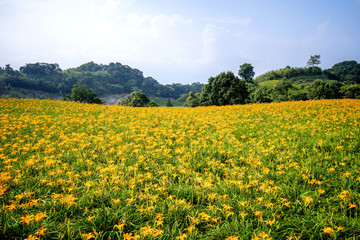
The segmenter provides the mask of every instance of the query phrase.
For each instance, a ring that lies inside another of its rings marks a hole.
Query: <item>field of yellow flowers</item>
[[[42,100],[0,99],[0,239],[224,239],[360,239],[360,100],[329,100],[246,105],[238,106],[186,108],[137,108],[93,105],[70,102]]]

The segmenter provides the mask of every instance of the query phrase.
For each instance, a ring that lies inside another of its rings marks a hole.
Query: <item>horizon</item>
[[[239,1],[231,0],[223,2],[199,0],[195,2],[175,0],[171,1],[154,0],[150,2],[142,0],[55,0],[50,2],[42,0],[0,0],[0,67],[8,64],[16,70],[30,62],[57,63],[63,69],[75,68],[90,61],[106,65],[113,61],[141,70],[145,77],[152,77],[162,84],[182,83],[189,84],[194,82],[207,83],[209,77],[217,75],[222,72],[231,71],[237,75],[240,64],[249,63],[254,67],[255,76],[288,66],[295,67],[304,67],[311,55],[321,55],[321,69],[327,69],[342,61],[360,61],[360,30],[357,25],[360,20],[360,0],[332,1],[316,1],[288,2],[280,0],[269,2],[263,0],[255,1]]]

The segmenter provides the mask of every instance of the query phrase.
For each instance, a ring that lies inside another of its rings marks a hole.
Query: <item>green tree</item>
[[[342,85],[340,82],[331,80],[327,81],[321,80],[322,79],[317,79],[307,88],[308,94],[308,98],[311,99],[332,99],[341,98],[342,96],[340,92]]]
[[[291,80],[284,78],[278,82],[275,86],[272,92],[272,98],[273,98],[275,102],[288,101],[289,99],[289,89],[293,88],[292,84],[292,80]]]
[[[149,106],[153,107],[158,106],[154,101],[150,101],[150,99],[143,93],[138,91],[134,91],[136,92],[133,92],[129,95],[123,100],[119,102],[119,105],[125,106],[138,107],[145,107]]]
[[[261,86],[259,87],[257,87],[253,93],[251,95],[252,102],[259,103],[267,103],[272,102],[271,95],[271,90]]]
[[[0,76],[0,93],[4,90],[6,89],[6,84],[4,80],[4,77]]]
[[[355,61],[344,61],[334,65],[331,69],[339,79],[341,81],[353,81],[357,83],[360,83],[360,64]]]
[[[189,95],[190,94],[183,94],[180,96],[181,97],[177,99],[177,102],[184,103],[185,103],[187,98]]]
[[[168,99],[166,105],[166,107],[173,107],[173,104],[172,104],[170,99]]]
[[[245,64],[240,65],[240,68],[238,74],[242,79],[249,83],[251,83],[253,82],[253,78],[255,74],[254,70],[253,72],[253,67],[252,65],[248,63],[243,63]]]
[[[159,107],[159,106],[154,100],[150,100],[148,104],[146,105],[149,107]]]
[[[105,102],[104,101],[96,97],[96,94],[86,85],[79,84],[75,84],[71,92],[71,95],[67,95],[64,99],[65,100],[77,101],[87,103],[103,104]]]
[[[190,92],[184,104],[182,105],[185,107],[196,107],[200,105],[200,93],[193,94],[195,93],[191,92]]]
[[[309,67],[311,67],[321,64],[320,57],[320,55],[313,55],[315,56],[310,56],[310,59],[308,60],[307,65]]]
[[[221,72],[218,76],[214,77],[209,77],[208,84],[204,85],[201,96],[200,100],[202,105],[215,105],[219,106],[223,105],[244,104],[246,99],[249,94],[247,87],[246,81],[241,80],[237,77],[233,73],[229,71],[230,72]]]
[[[275,85],[274,92],[275,94],[280,95],[286,95],[288,94],[288,90],[292,88],[293,88],[292,83],[292,81],[287,79],[284,79],[280,81]]]
[[[344,98],[359,99],[360,99],[360,84],[347,84],[343,86],[342,86],[340,90],[340,93],[343,94]]]

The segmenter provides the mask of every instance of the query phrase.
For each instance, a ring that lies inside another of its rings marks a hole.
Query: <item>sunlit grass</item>
[[[281,81],[282,80],[266,80],[268,81],[264,81],[257,84],[260,84],[258,85],[264,87],[268,89],[274,89],[277,83]]]
[[[240,106],[186,108],[138,108],[92,105],[61,101],[0,99],[0,239],[94,239],[246,239],[355,239],[360,235],[359,198],[360,177],[359,166],[360,130],[360,100],[330,100],[246,105]]]

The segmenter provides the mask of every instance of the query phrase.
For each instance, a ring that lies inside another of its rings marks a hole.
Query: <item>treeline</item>
[[[53,96],[63,97],[67,94],[70,94],[72,89],[75,84],[85,85],[90,87],[99,97],[124,93],[130,93],[136,91],[142,92],[149,96],[168,98],[180,98],[182,94],[186,94],[191,91],[196,92],[201,92],[203,84],[198,82],[190,84],[182,84],[176,83],[163,85],[151,77],[144,77],[141,71],[119,63],[111,63],[107,65],[97,64],[93,62],[89,62],[78,67],[65,70],[61,69],[58,64],[40,63],[29,63],[19,68],[19,70],[15,70],[9,65],[0,68],[0,94],[8,93],[17,89],[22,89],[45,92]]]
[[[332,68],[323,70],[319,67],[315,65],[320,63],[320,55],[315,55],[310,58],[307,67],[299,68],[286,67],[282,69],[270,71],[253,79],[255,73],[251,64],[247,63],[240,66],[238,76],[231,72],[225,72],[221,73],[215,77],[210,77],[207,84],[203,88],[201,93],[196,93],[190,92],[187,97],[184,106],[191,107],[201,106],[242,104],[251,103],[264,103],[286,101],[290,101],[320,99],[330,99],[349,98],[360,99],[360,64],[355,61],[345,61],[335,64]]]

